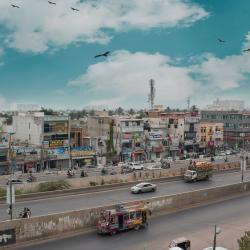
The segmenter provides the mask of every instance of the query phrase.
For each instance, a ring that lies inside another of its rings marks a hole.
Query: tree
[[[109,116],[113,116],[114,115],[114,111],[113,110],[109,110],[108,113]]]
[[[171,109],[168,105],[165,110],[165,112],[169,112],[167,113],[171,112]]]
[[[124,113],[124,112],[123,108],[119,107],[117,108],[119,109],[116,109],[115,113],[119,115],[123,115]]]
[[[94,116],[95,115],[95,111],[94,110],[90,110],[88,114],[91,116]]]
[[[246,231],[244,235],[245,236],[243,236],[239,239],[238,240],[239,250],[249,250],[250,248],[250,231]]]
[[[138,111],[138,114],[136,118],[141,119],[145,117],[145,114],[144,109],[143,111],[142,109]]]
[[[135,114],[135,110],[132,108],[131,109],[130,108],[128,112],[130,115],[134,115]]]
[[[47,109],[43,107],[41,108],[41,112],[44,112],[44,115],[58,115],[58,112],[57,112],[52,109]]]

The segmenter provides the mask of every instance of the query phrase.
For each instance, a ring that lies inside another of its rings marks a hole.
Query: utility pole
[[[215,225],[214,234],[213,248],[213,250],[216,250],[216,244],[217,236],[216,238],[217,234],[217,225]]]
[[[241,160],[241,180],[243,184],[244,180],[244,172],[245,168],[244,170],[245,166],[245,151],[244,153],[245,147],[245,143],[244,141],[245,137],[245,133],[240,133],[240,137],[242,137],[242,145]]]
[[[187,109],[189,112],[190,108],[190,97],[188,95],[187,100]]]
[[[69,160],[69,169],[73,168],[72,167],[71,151],[71,131],[70,127],[71,129],[70,120],[70,113],[68,116],[68,146]]]

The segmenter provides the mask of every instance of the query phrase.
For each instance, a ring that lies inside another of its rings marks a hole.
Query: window
[[[171,126],[172,125],[168,124],[168,128],[171,128]]]
[[[29,140],[31,140],[31,135],[29,133]]]
[[[30,129],[30,121],[29,123],[29,131]]]
[[[137,121],[136,124],[138,126],[140,126],[140,121]]]
[[[174,126],[175,129],[178,129],[178,125],[176,123]]]
[[[130,214],[126,213],[124,215],[124,219],[126,222],[129,218],[129,215]]]
[[[129,122],[127,120],[125,123],[126,128],[127,127],[129,127]]]
[[[136,217],[137,219],[141,218],[141,211],[137,211],[136,213]]]
[[[136,218],[136,212],[130,212],[130,219],[132,219],[132,220]]]
[[[210,141],[212,141],[212,136],[210,136]]]
[[[158,151],[156,154],[156,158],[160,158],[160,153]]]

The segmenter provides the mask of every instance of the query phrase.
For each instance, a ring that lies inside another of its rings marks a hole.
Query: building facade
[[[208,111],[204,110],[206,111],[201,111],[201,120],[207,122],[220,122],[224,124],[223,136],[223,140],[226,147],[239,148],[248,145],[250,140],[250,112],[244,111]]]

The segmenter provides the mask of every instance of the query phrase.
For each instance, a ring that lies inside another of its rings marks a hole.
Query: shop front
[[[88,166],[96,166],[97,164],[97,155],[95,150],[90,146],[80,146],[82,147],[77,147],[71,148],[71,154],[72,162],[73,166],[83,167]]]

